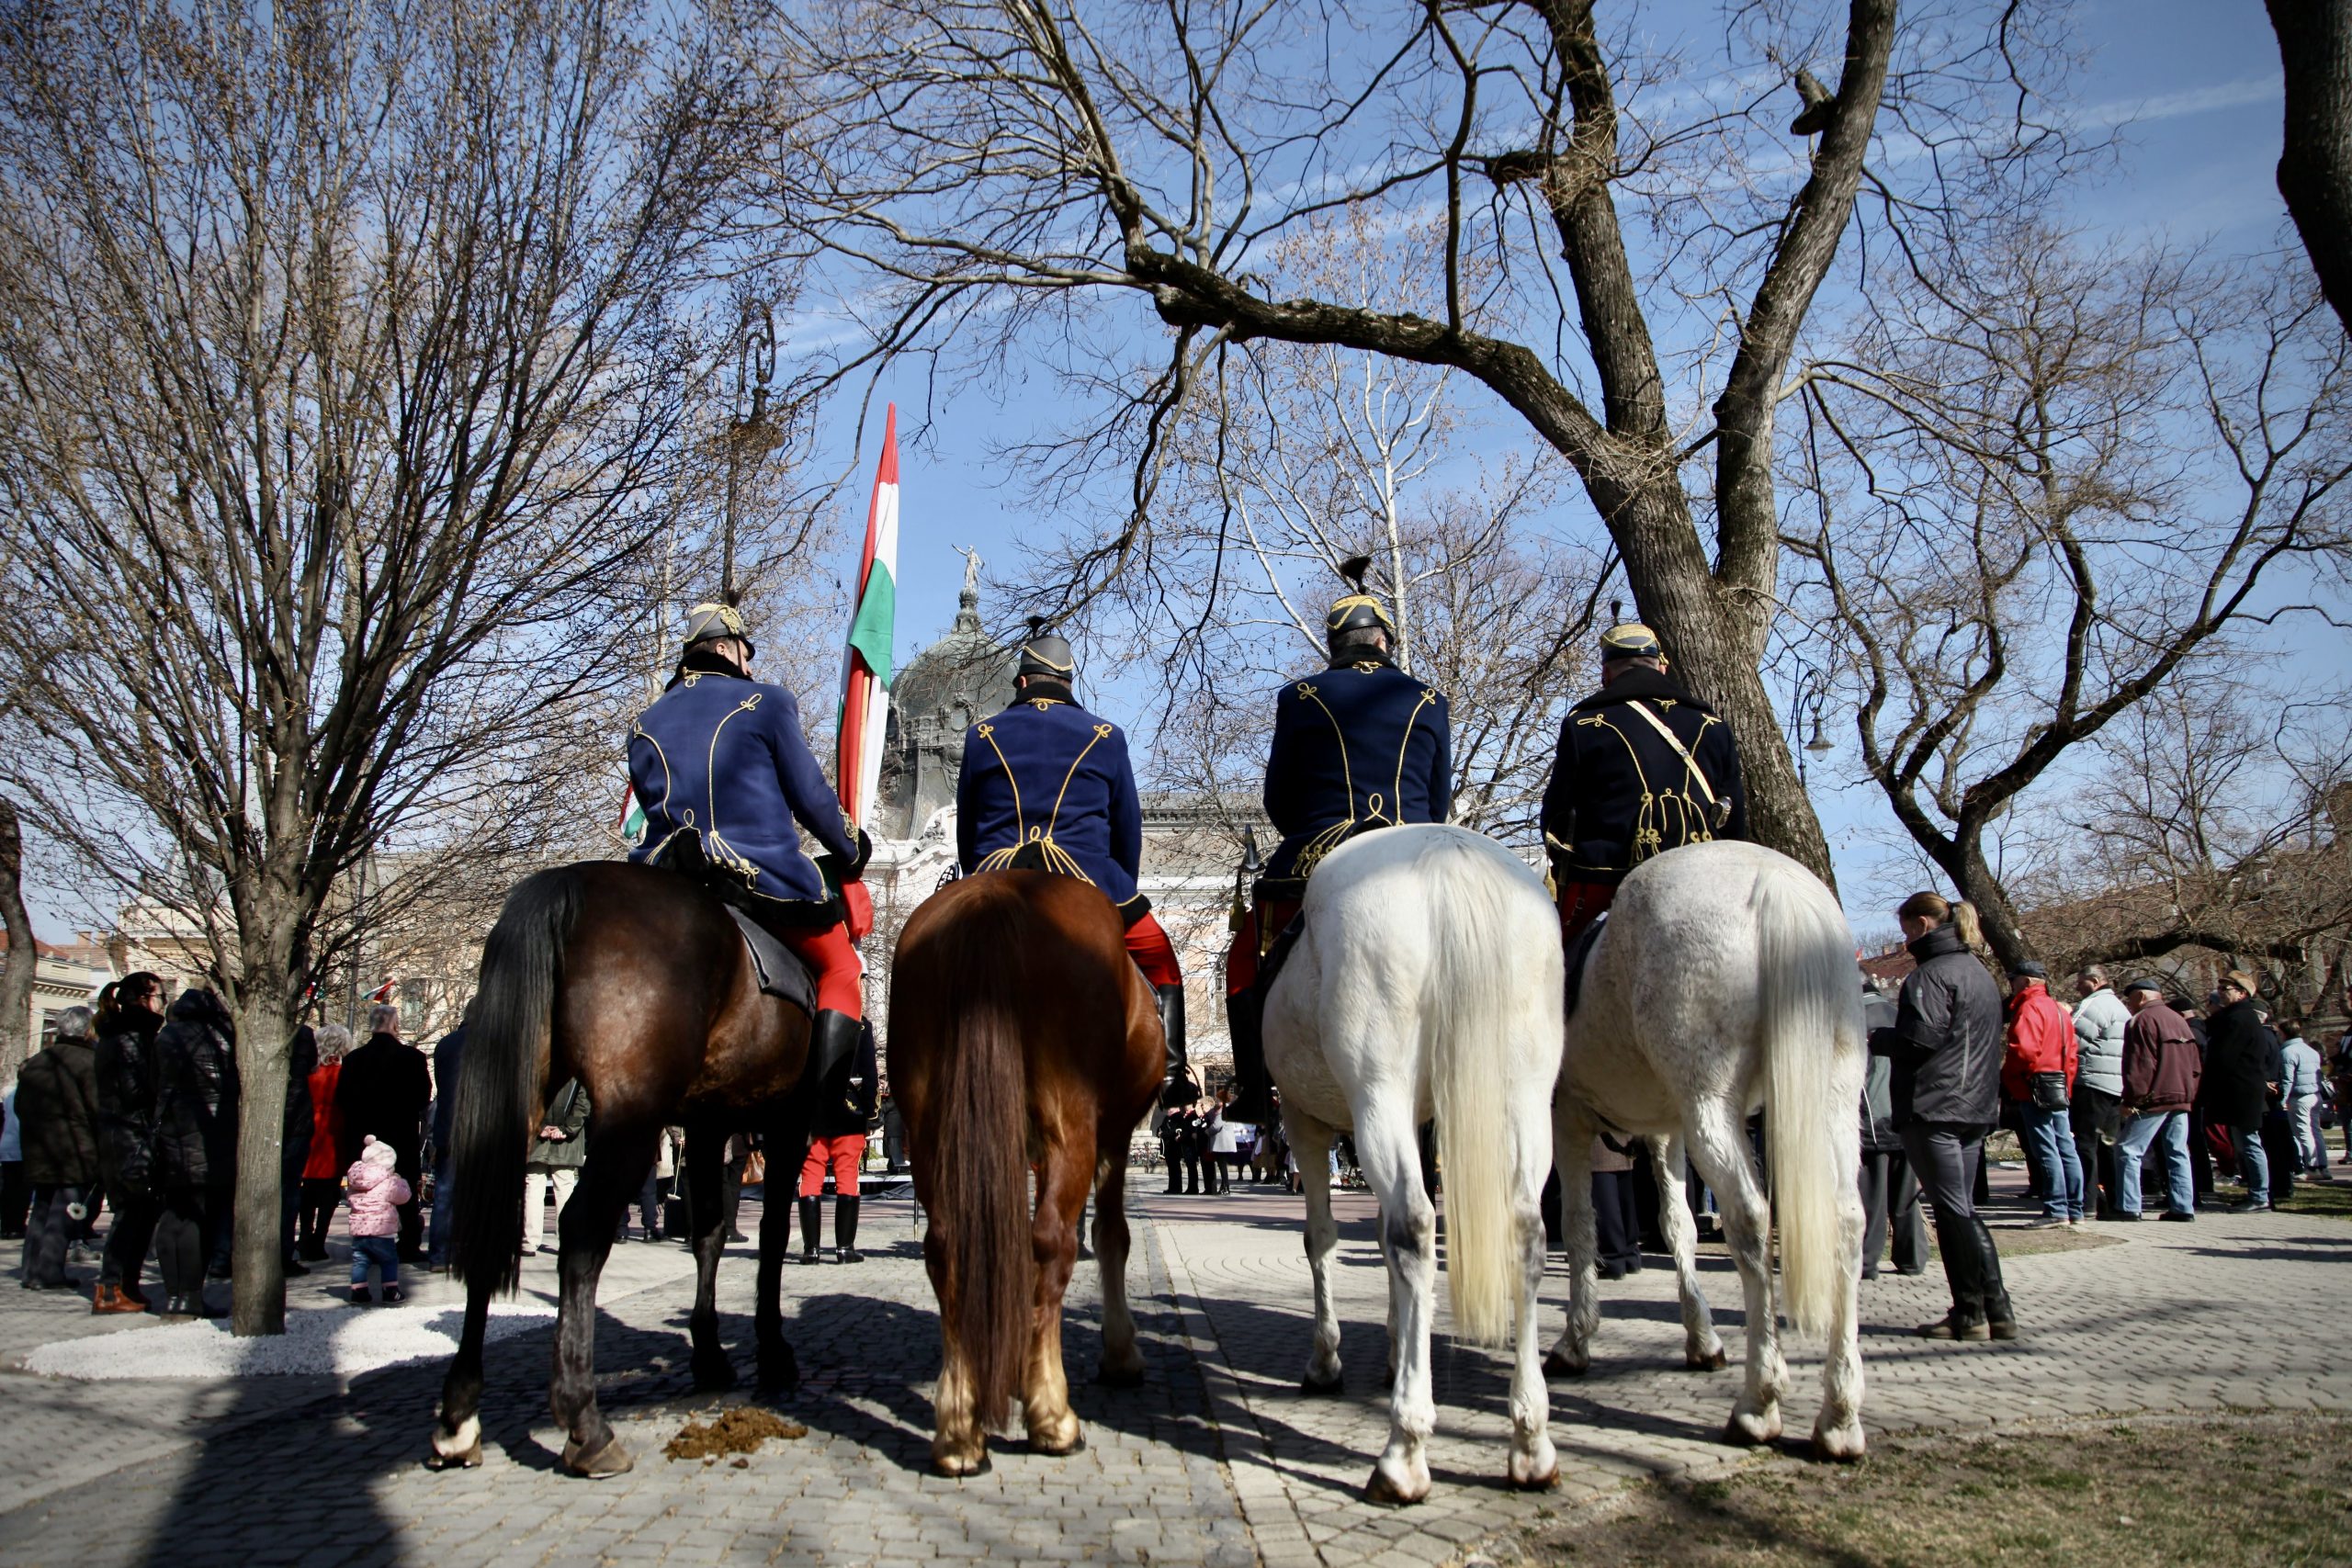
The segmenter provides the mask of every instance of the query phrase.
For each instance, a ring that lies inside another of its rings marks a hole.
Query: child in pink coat
[[[384,1303],[390,1304],[404,1300],[399,1282],[397,1242],[400,1207],[412,1197],[408,1183],[395,1172],[395,1150],[370,1135],[365,1138],[362,1152],[346,1172],[352,1255],[351,1300],[354,1304],[369,1304],[368,1270],[371,1262],[380,1269]]]

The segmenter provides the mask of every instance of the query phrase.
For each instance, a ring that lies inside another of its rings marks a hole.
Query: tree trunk
[[[29,916],[21,896],[22,848],[20,823],[14,804],[0,797],[0,921],[4,921],[8,945],[6,971],[0,973],[0,1080],[12,1081],[29,1053],[32,1035],[32,1002],[39,953]]]
[[[1962,896],[1975,907],[1987,946],[2006,972],[2031,955],[2015,909],[2001,881],[1983,854],[1981,835],[1963,825],[1960,840],[1961,864],[1954,877]]]
[[[288,991],[282,969],[250,974],[239,990],[237,1054],[241,1102],[237,1168],[234,1198],[232,1333],[240,1337],[282,1334],[285,1327],[285,1297],[281,1233],[284,1125],[292,1032]]]
[[[2284,74],[2284,147],[2277,170],[2277,182],[2329,301],[2347,331],[2352,331],[2352,0],[2267,0],[2267,9],[2279,43]]]

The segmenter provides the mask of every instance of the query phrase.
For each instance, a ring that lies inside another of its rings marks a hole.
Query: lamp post
[[[1798,747],[1801,788],[1809,787],[1806,755],[1829,753],[1835,748],[1822,732],[1822,714],[1830,687],[1826,673],[1799,660],[1799,673],[1791,710],[1792,744]]]
[[[776,437],[765,416],[776,355],[776,342],[771,309],[763,302],[746,302],[738,344],[733,407],[726,434],[727,469],[723,529],[721,602],[733,605],[738,597],[735,567],[740,482],[747,454],[754,463],[776,444]]]

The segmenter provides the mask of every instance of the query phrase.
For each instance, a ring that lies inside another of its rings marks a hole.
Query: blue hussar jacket
[[[1544,798],[1542,822],[1556,874],[1584,881],[1611,884],[1650,856],[1688,843],[1747,837],[1744,781],[1734,739],[1722,719],[1660,672],[1635,666],[1571,709],[1562,726],[1555,768]]]
[[[1450,814],[1452,789],[1449,702],[1442,693],[1382,660],[1365,659],[1291,682],[1279,694],[1263,795],[1265,808],[1282,840],[1265,867],[1261,886],[1272,897],[1294,897],[1325,854],[1359,829],[1401,824],[1443,822]]]
[[[636,718],[628,745],[630,784],[648,819],[644,839],[630,853],[631,861],[674,863],[690,845],[720,878],[763,900],[826,906],[831,895],[817,864],[803,849],[795,822],[806,827],[821,849],[847,862],[855,858],[855,836],[803,734],[796,698],[785,688],[730,674],[689,671]]]
[[[1142,843],[1141,808],[1125,738],[1120,728],[1072,703],[1047,697],[1025,697],[967,730],[957,796],[957,843],[960,866],[967,874],[1023,863],[1081,877],[1100,888],[1132,923],[1150,908],[1136,889]]]

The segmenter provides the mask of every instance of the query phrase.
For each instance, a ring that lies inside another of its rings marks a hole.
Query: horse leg
[[[758,1242],[755,1313],[759,1393],[768,1397],[796,1393],[800,1383],[797,1358],[784,1333],[780,1302],[782,1266],[790,1248],[791,1203],[770,1196],[763,1201]],[[787,1109],[775,1119],[766,1134],[770,1152],[805,1147],[809,1115],[803,1097],[796,1094]],[[789,1178],[781,1173],[772,1179],[771,1193],[790,1190]]]
[[[1128,1299],[1125,1275],[1131,1247],[1131,1233],[1124,1209],[1128,1145],[1125,1137],[1112,1129],[1103,1129],[1098,1143],[1093,1244],[1102,1291],[1102,1353],[1095,1382],[1109,1387],[1136,1387],[1144,1381],[1144,1361],[1137,1347],[1136,1327]]]
[[[1425,1499],[1431,1486],[1425,1445],[1435,1423],[1429,1353],[1435,1259],[1435,1208],[1421,1181],[1419,1147],[1409,1104],[1396,1107],[1368,1105],[1357,1117],[1356,1143],[1364,1171],[1379,1197],[1381,1226],[1389,1265],[1392,1365],[1396,1369],[1391,1396],[1391,1428],[1388,1441],[1367,1483],[1366,1496],[1373,1501],[1408,1504]]]
[[[1338,1235],[1331,1209],[1329,1152],[1333,1135],[1330,1128],[1306,1114],[1284,1110],[1284,1124],[1297,1158],[1306,1195],[1305,1246],[1313,1283],[1314,1318],[1310,1355],[1300,1390],[1309,1395],[1339,1394],[1342,1390],[1340,1325],[1329,1283],[1329,1260]]]
[[[931,1450],[933,1464],[942,1474],[956,1477],[989,1473],[992,1467],[986,1447],[987,1434],[978,1420],[975,1383],[966,1351],[956,1331],[958,1282],[953,1279],[944,1234],[935,1225],[928,1228],[922,1241],[926,1268],[938,1304],[943,1352],[942,1366],[934,1399],[935,1430]]]
[[[1858,1294],[1864,1217],[1856,1179],[1844,1181],[1839,1201],[1840,1280],[1827,1331],[1824,1373],[1824,1401],[1813,1430],[1812,1442],[1815,1457],[1843,1461],[1860,1460],[1865,1451],[1865,1438],[1860,1414],[1864,1381],[1858,1343]]]
[[[725,1226],[722,1167],[729,1139],[721,1127],[696,1123],[686,1128],[684,1171],[692,1249],[696,1264],[695,1299],[689,1319],[692,1376],[696,1392],[722,1392],[734,1386],[735,1375],[718,1334],[715,1297],[716,1274],[724,1248]]]
[[[1704,1297],[1695,1260],[1696,1227],[1684,1194],[1684,1145],[1680,1134],[1657,1135],[1647,1140],[1660,1195],[1660,1216],[1666,1242],[1674,1260],[1686,1345],[1686,1367],[1697,1371],[1720,1371],[1727,1365],[1727,1356],[1713,1325],[1710,1308]]]
[[[432,1451],[426,1460],[427,1469],[478,1468],[481,1462],[480,1402],[483,1382],[483,1356],[490,1291],[486,1281],[468,1280],[467,1300],[459,1346],[446,1377],[437,1423],[432,1436]]]
[[[561,1459],[572,1473],[597,1480],[628,1472],[634,1462],[598,1407],[594,1394],[593,1363],[596,1286],[626,1203],[640,1188],[652,1162],[659,1127],[593,1126],[589,1152],[575,1190],[561,1213],[559,1226],[560,1290],[550,1404],[569,1435]]]
[[[1092,1163],[1080,1152],[1087,1145],[1057,1131],[1046,1138],[1039,1171],[1031,1240],[1035,1270],[1030,1348],[1023,1392],[1024,1424],[1031,1450],[1050,1455],[1069,1454],[1083,1447],[1080,1425],[1069,1404],[1062,1348],[1063,1302],[1076,1260],[1080,1223],[1088,1195]]]
[[[1724,1432],[1725,1440],[1745,1446],[1772,1442],[1781,1432],[1781,1401],[1786,1387],[1786,1371],[1779,1349],[1770,1248],[1770,1211],[1738,1109],[1727,1100],[1699,1107],[1689,1122],[1693,1161],[1722,1203],[1725,1238],[1736,1261],[1743,1287],[1747,1347],[1745,1382]]]
[[[1544,1370],[1549,1376],[1580,1377],[1589,1369],[1590,1341],[1599,1319],[1596,1265],[1596,1224],[1591,1197],[1591,1151],[1597,1126],[1585,1107],[1565,1097],[1555,1106],[1555,1161],[1560,1182],[1561,1226],[1570,1280],[1569,1305],[1564,1331],[1544,1359]]]
[[[1549,1436],[1549,1402],[1540,1347],[1541,1291],[1546,1264],[1546,1244],[1541,1207],[1541,1194],[1551,1142],[1549,1100],[1553,1079],[1528,1073],[1514,1098],[1515,1144],[1519,1165],[1513,1195],[1513,1214],[1520,1251],[1521,1285],[1514,1320],[1512,1381],[1510,1401],[1513,1433],[1508,1474],[1513,1484],[1523,1489],[1547,1488],[1557,1481],[1557,1454]]]

